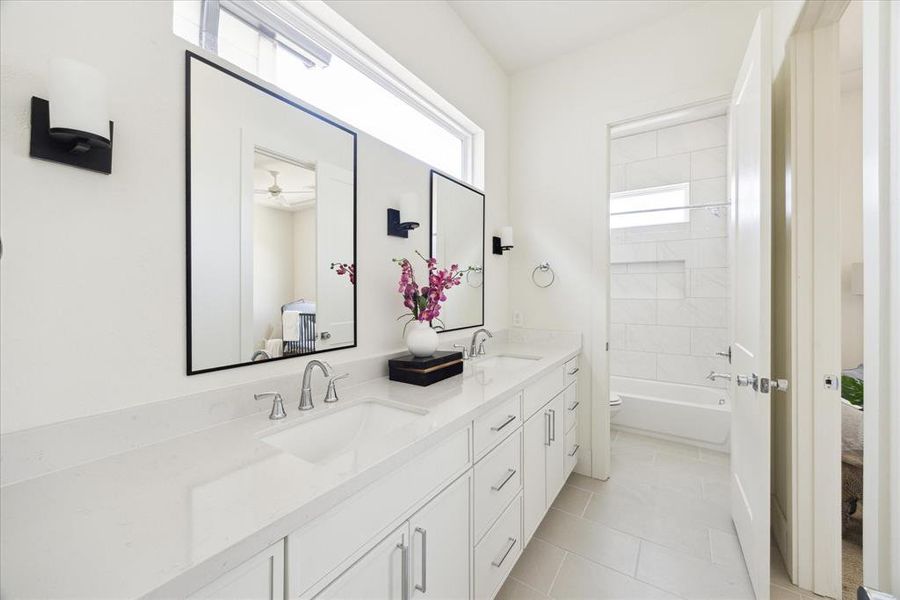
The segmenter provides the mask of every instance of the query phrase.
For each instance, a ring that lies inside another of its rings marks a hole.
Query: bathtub
[[[611,376],[610,381],[610,399],[621,398],[621,407],[611,407],[611,424],[614,429],[620,429],[725,452],[730,452],[730,401],[728,390],[723,389],[623,377]]]

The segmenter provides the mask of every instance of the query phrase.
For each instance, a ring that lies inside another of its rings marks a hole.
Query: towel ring
[[[483,284],[483,267],[478,266],[472,267],[466,272],[466,282],[469,287],[480,288]],[[476,284],[478,285],[473,284],[470,279],[471,272],[474,272],[482,275],[481,281]]]
[[[555,281],[555,273],[548,262],[537,265],[533,270],[531,275],[533,282],[537,287],[542,288],[547,288],[553,285]],[[536,280],[535,276],[538,271],[544,273],[549,272],[551,276],[550,281],[546,285],[542,285]]]

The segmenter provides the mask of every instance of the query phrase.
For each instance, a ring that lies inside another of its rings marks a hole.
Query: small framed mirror
[[[188,375],[351,347],[356,345],[356,133],[278,93],[188,51],[186,59],[188,328],[187,337],[187,369]]]
[[[462,269],[469,269],[459,286],[448,292],[448,300],[442,309],[441,316],[444,326],[441,331],[451,331],[484,325],[484,280],[485,195],[471,186],[437,171],[431,170],[430,255],[437,259],[439,265],[446,268],[455,263]]]

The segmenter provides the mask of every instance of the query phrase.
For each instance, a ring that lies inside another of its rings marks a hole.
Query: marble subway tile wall
[[[610,374],[715,387],[726,387],[726,382],[713,383],[705,379],[710,370],[729,371],[728,362],[714,353],[726,350],[729,342],[730,278],[728,248],[728,207],[687,210],[687,221],[611,229],[611,261]],[[611,193],[677,184],[689,183],[689,201],[692,206],[719,204],[727,201],[727,121],[724,115],[611,140],[610,148]]]

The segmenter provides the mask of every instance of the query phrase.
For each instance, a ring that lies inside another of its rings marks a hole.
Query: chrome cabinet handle
[[[570,375],[574,375],[578,373],[580,369],[579,367],[576,367],[567,372]]]
[[[401,551],[401,600],[409,600],[409,590],[408,583],[409,575],[408,570],[409,548],[405,541],[405,534],[401,536],[401,542],[396,545]]]
[[[550,425],[550,415],[549,411],[544,413],[545,421],[545,446],[551,446]]]
[[[496,567],[500,567],[516,544],[517,540],[518,539],[510,537],[508,540],[508,545],[499,558],[491,562],[492,566]]]
[[[416,584],[415,589],[424,593],[426,592],[427,588],[427,530],[416,526],[414,532],[420,534],[422,539],[421,552],[421,585]]]
[[[511,423],[517,419],[516,415],[508,415],[507,419],[502,423],[500,425],[491,427],[491,430],[495,432],[499,432]]]
[[[551,435],[550,440],[551,442],[556,441],[555,409],[549,409],[550,414],[551,412],[552,418]]]
[[[749,376],[743,375],[738,375],[736,378],[736,382],[737,386],[742,387],[751,387],[755,390],[759,389],[758,388],[758,383],[759,377],[754,373]]]
[[[574,401],[568,408],[569,411],[573,411],[574,410],[580,405],[580,401]]]
[[[516,469],[508,469],[508,472],[504,479],[498,484],[491,487],[492,491],[500,491],[510,480],[516,473]]]
[[[573,457],[577,453],[580,448],[580,445],[576,443],[573,449],[568,455],[568,456]]]

